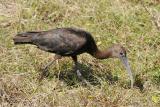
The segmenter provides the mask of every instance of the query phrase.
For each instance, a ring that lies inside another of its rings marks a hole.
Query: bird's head
[[[111,56],[110,57],[114,58],[118,58],[127,57],[126,54],[126,49],[122,46],[118,44],[115,44],[109,49],[111,53]]]
[[[132,73],[130,67],[130,65],[129,65],[127,56],[126,49],[122,46],[118,44],[113,45],[111,48],[109,48],[111,55],[109,55],[113,58],[119,58],[121,60],[125,67],[129,75],[131,82],[131,87],[133,87],[133,82],[134,82]]]

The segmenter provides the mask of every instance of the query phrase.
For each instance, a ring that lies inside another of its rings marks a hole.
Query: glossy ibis
[[[91,34],[90,33],[80,29],[74,28],[56,28],[58,29],[47,30],[49,31],[44,31],[32,32],[34,31],[28,32],[20,33],[16,35],[13,39],[15,44],[31,44],[36,45],[39,49],[56,54],[54,60],[49,63],[45,66],[41,76],[41,78],[46,74],[47,70],[48,67],[56,60],[61,58],[61,56],[68,56],[72,57],[73,60],[75,65],[75,69],[79,78],[81,75],[78,69],[78,66],[77,55],[84,53],[87,53],[98,59],[117,58],[119,58],[124,64],[127,70],[131,80],[131,87],[133,87],[133,78],[128,61],[126,54],[126,51],[124,47],[118,44],[115,44],[112,46],[103,51],[99,50]]]

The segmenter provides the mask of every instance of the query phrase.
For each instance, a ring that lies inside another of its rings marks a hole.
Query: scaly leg
[[[74,62],[74,69],[76,72],[79,79],[83,78],[82,77],[82,74],[80,72],[78,68],[78,64],[79,65],[77,60],[77,56],[72,56],[72,58]]]
[[[72,58],[74,62],[75,66],[74,64],[74,70],[76,71],[78,78],[82,80],[82,81],[88,85],[90,85],[90,82],[89,84],[85,78],[83,78],[82,73],[81,75],[79,68],[78,70],[79,64],[77,60],[77,56],[72,56]]]
[[[44,75],[45,77],[48,72],[48,67],[52,65],[56,60],[61,58],[61,56],[59,55],[55,55],[54,60],[53,60],[45,65],[45,67],[44,67],[39,79],[40,82],[44,77]]]

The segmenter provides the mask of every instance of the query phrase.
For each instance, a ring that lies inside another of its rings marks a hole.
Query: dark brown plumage
[[[81,76],[80,71],[79,73],[78,66],[77,55],[84,53],[87,53],[91,55],[96,58],[100,59],[113,58],[120,58],[124,63],[129,73],[131,78],[131,82],[133,82],[133,78],[127,61],[126,56],[126,52],[125,48],[120,45],[114,45],[111,47],[103,51],[99,50],[93,38],[90,33],[80,29],[72,28],[59,28],[51,30],[47,31],[33,32],[26,32],[17,34],[13,39],[15,44],[29,44],[36,45],[39,49],[56,54],[55,60],[61,58],[61,56],[71,56],[75,63],[75,70],[76,70],[79,77]],[[55,61],[53,61],[46,65],[46,66],[42,74],[43,76],[46,72],[47,67],[53,63]]]

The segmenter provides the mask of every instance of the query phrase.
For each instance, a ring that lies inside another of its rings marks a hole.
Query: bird
[[[74,68],[76,72],[78,77],[82,77],[82,75],[79,70],[78,68],[79,66],[78,58],[77,58],[79,54],[87,53],[96,58],[97,59],[98,59],[119,58],[123,63],[129,75],[131,84],[131,88],[133,88],[133,82],[134,82],[132,73],[128,61],[126,49],[121,45],[119,44],[114,44],[106,49],[104,50],[100,50],[96,44],[96,43],[91,33],[80,28],[77,28],[68,27],[64,28],[58,28],[52,29],[45,31],[29,31],[16,34],[13,38],[14,43],[15,45],[22,44],[28,44],[35,45],[40,49],[47,52],[54,53],[55,55],[54,60],[46,64],[43,70],[40,78],[42,79],[43,77],[47,72],[48,67],[54,63],[57,59],[61,59],[63,57],[71,57],[74,63]]]

